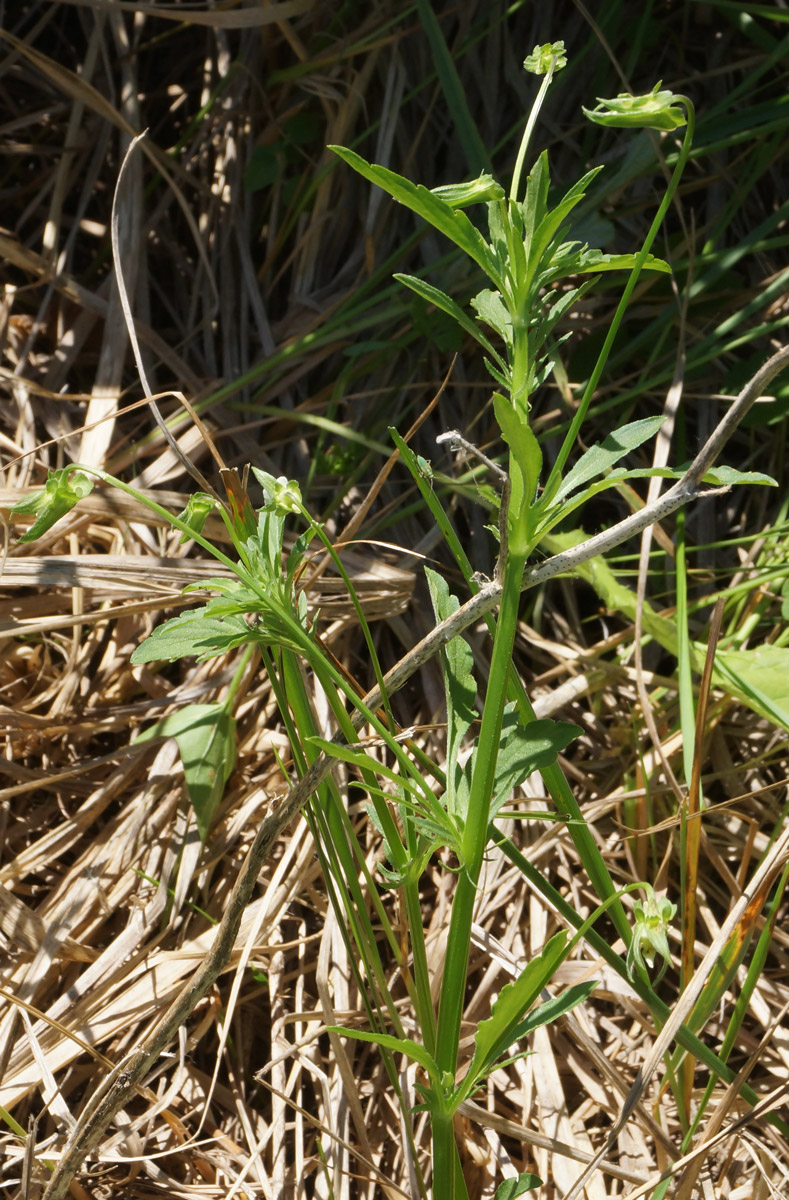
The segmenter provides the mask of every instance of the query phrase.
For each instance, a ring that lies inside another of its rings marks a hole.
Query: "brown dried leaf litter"
[[[15,168],[0,231],[5,286],[0,394],[3,511],[42,482],[46,469],[77,459],[108,466],[177,513],[190,484],[142,407],[108,266],[109,206],[119,162],[131,133],[151,128],[123,199],[122,229],[137,331],[156,387],[181,389],[198,405],[227,461],[305,478],[315,451],[315,415],[385,439],[386,423],[407,427],[435,390],[447,362],[410,363],[403,379],[373,350],[336,405],[336,381],[349,364],[347,330],[323,331],[370,267],[396,243],[399,218],[366,197],[366,212],[327,169],[321,145],[350,140],[378,114],[384,151],[397,133],[409,65],[425,67],[394,8],[370,8],[362,25],[315,52],[323,10],[300,3],[202,9],[181,26],[180,6],[86,3],[23,7],[26,20],[3,31],[1,120]],[[132,669],[128,655],[161,616],[179,610],[184,585],[219,572],[131,499],[100,488],[40,543],[19,545],[11,528],[0,588],[0,721],[3,733],[0,886],[0,1103],[23,1128],[36,1116],[39,1160],[54,1157],[106,1072],[143,1038],[204,955],[262,811],[286,787],[287,743],[265,675],[250,671],[239,704],[239,759],[209,843],[198,857],[184,852],[195,838],[173,743],[134,748],[134,732],[180,704],[219,697],[233,674],[232,660]],[[75,1196],[416,1196],[418,1187],[399,1113],[375,1049],[322,1035],[325,1025],[366,1020],[307,827],[299,820],[267,863],[227,970],[106,1139]],[[555,982],[561,987],[593,975],[602,981],[589,1004],[535,1039],[530,1056],[495,1074],[457,1122],[470,1195],[486,1197],[509,1164],[541,1174],[544,1197],[562,1196],[601,1143],[656,1035],[637,997],[612,972],[581,951]],[[568,770],[616,878],[632,878],[634,850],[623,828],[623,804],[656,769],[648,746],[638,761],[636,671],[614,657],[615,635],[580,611],[572,589],[557,585],[541,632],[524,624],[520,655],[540,712],[579,720],[585,732]],[[719,706],[709,736],[708,776],[732,803],[709,830],[699,929],[709,945],[729,902],[721,880],[741,886],[777,818],[780,793],[767,791],[786,770],[782,739],[738,708]],[[488,1014],[491,998],[557,927],[553,916],[503,859],[491,854],[480,894],[465,1035]],[[345,557],[387,663],[426,632],[412,559],[361,545]],[[654,1089],[632,1116],[613,1155],[586,1187],[589,1198],[630,1195],[670,1161],[681,1138],[670,1097]],[[697,1194],[755,1195],[786,1168],[786,1151],[764,1125],[716,1149]],[[746,1054],[772,1028],[753,1081],[786,1076],[789,1048],[778,1019],[785,1004],[785,932],[777,928],[773,970],[754,995],[741,1046]],[[261,226],[258,194],[243,185],[253,148],[276,144],[286,119],[303,110],[318,111],[322,125],[292,171],[292,187],[277,179]],[[536,821],[524,828],[530,857],[584,914],[596,904],[564,828]],[[364,675],[353,614],[337,580],[324,573],[310,593],[333,651],[354,675]],[[398,481],[380,496],[391,540],[406,549],[433,552],[432,532],[405,504]],[[340,534],[365,494],[364,477],[317,480],[314,505]],[[428,941],[438,979],[453,876],[438,869],[424,891]],[[439,678],[430,671],[396,705],[402,723],[430,725],[439,714]],[[473,425],[483,394],[459,385],[430,425]],[[6,1130],[0,1142],[4,1194],[21,1196],[22,1141]],[[476,65],[502,77],[518,69],[512,46],[491,40]],[[167,411],[185,452],[206,465],[207,449],[173,401]],[[656,663],[644,682],[669,723],[675,695]],[[436,153],[427,119],[412,130],[415,172]],[[352,814],[372,870],[381,848],[357,806]],[[427,1169],[425,1117],[412,1121],[420,1168]],[[742,1110],[721,1088],[718,1114],[724,1122]],[[529,782],[526,803],[532,811],[545,803],[538,781]],[[403,1089],[415,1101],[413,1071],[403,1062]],[[480,373],[460,359],[458,385]],[[31,1195],[47,1175],[44,1166],[32,1167]],[[682,752],[663,724],[668,759]],[[487,639],[473,635],[474,651],[483,665]],[[479,512],[459,509],[472,536]],[[663,853],[675,832],[658,831]]]

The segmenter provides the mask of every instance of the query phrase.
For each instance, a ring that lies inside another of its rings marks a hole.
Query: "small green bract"
[[[35,540],[52,527],[60,518],[64,516],[82,499],[90,493],[95,482],[82,472],[71,467],[50,471],[43,491],[37,492],[14,505],[10,512],[22,514],[36,514],[36,519],[30,530],[19,538],[20,542],[30,542]]]
[[[598,99],[598,107],[593,110],[583,109],[584,114],[593,122],[602,126],[648,128],[664,131],[671,131],[687,124],[686,114],[679,106],[680,97],[669,91],[661,91],[661,82],[657,82],[651,92],[645,95],[635,96],[628,93],[621,93],[614,99]]]

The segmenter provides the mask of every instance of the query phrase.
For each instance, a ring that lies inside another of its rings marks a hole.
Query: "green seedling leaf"
[[[501,369],[506,369],[506,364],[500,355],[480,330],[475,321],[471,318],[445,293],[416,277],[397,272],[393,277],[425,300],[450,316],[492,356]]]
[[[236,722],[223,703],[189,705],[175,713],[165,717],[139,735],[135,740],[135,745],[160,737],[173,737],[178,744],[188,793],[195,815],[201,841],[205,842],[236,760]]]
[[[446,236],[476,262],[497,285],[502,286],[497,262],[492,251],[481,234],[463,212],[457,211],[449,204],[422,185],[417,185],[388,169],[368,162],[351,150],[334,145],[327,147],[365,178],[385,191],[394,199],[409,208]]]
[[[528,1191],[542,1186],[543,1182],[538,1176],[528,1172],[519,1174],[516,1178],[511,1178],[502,1182],[497,1188],[493,1200],[514,1200]]]
[[[554,503],[561,501],[581,486],[605,472],[625,455],[638,447],[655,435],[666,418],[659,416],[644,419],[631,423],[612,433],[600,444],[592,446],[566,475],[554,498]]]
[[[82,472],[71,467],[50,471],[43,490],[33,494],[18,502],[11,508],[10,512],[27,515],[33,514],[37,517],[31,528],[19,538],[19,542],[30,542],[36,540],[72,509],[82,499],[90,493],[94,485],[94,480]]]
[[[664,131],[672,131],[687,124],[686,114],[679,103],[683,98],[669,91],[660,91],[662,83],[658,82],[649,94],[634,96],[628,93],[621,93],[614,99],[598,99],[598,107],[593,110],[583,109],[584,114],[595,124],[608,127],[646,128]]]
[[[254,631],[239,614],[220,619],[207,616],[207,606],[191,610],[163,623],[142,643],[132,653],[131,662],[135,665],[164,660],[172,662],[184,657],[196,656],[200,662],[214,657],[254,640]]]

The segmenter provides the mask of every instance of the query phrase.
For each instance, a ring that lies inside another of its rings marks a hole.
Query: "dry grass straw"
[[[386,354],[352,294],[412,225],[327,166],[324,143],[349,141],[380,117],[371,145],[419,177],[463,175],[422,41],[394,4],[367,7],[358,28],[308,2],[210,7],[79,1],[7,6],[0,61],[0,120],[10,164],[4,186],[0,444],[3,511],[41,482],[46,469],[78,458],[124,474],[176,513],[192,485],[143,406],[109,266],[110,200],[128,138],[150,127],[119,211],[123,261],[145,365],[182,451],[209,471],[207,445],[166,388],[187,394],[231,467],[248,461],[312,483],[310,501],[338,533],[349,524],[380,462],[373,455],[350,480],[313,467],[334,422],[379,445],[390,422],[405,430],[433,396],[448,364],[413,333],[414,310],[396,309]],[[24,1163],[22,1139],[2,1127],[2,1195],[35,1196],[106,1071],[148,1036],[167,1005],[204,958],[245,852],[268,805],[287,788],[288,747],[265,675],[250,669],[239,703],[239,758],[211,839],[199,855],[174,744],[130,746],[141,725],[187,702],[215,700],[232,677],[232,661],[132,669],[128,655],[162,614],[184,605],[183,586],[217,571],[130,498],[98,491],[32,547],[8,527],[0,591],[2,771],[0,794],[0,1104],[36,1136],[36,1159]],[[266,863],[228,966],[106,1137],[74,1196],[415,1197],[419,1191],[399,1112],[376,1049],[325,1035],[325,1025],[366,1019],[306,825],[297,820]],[[680,769],[672,663],[616,655],[634,631],[562,581],[526,612],[518,654],[540,715],[559,713],[585,729],[567,769],[616,880],[639,878],[656,859],[674,871],[675,834],[661,762]],[[471,1197],[489,1197],[502,1170],[533,1169],[546,1181],[539,1200],[564,1196],[604,1142],[658,1034],[623,979],[582,949],[555,983],[602,980],[588,1004],[534,1040],[531,1055],[496,1073],[458,1124]],[[782,816],[786,738],[740,706],[714,695],[704,741],[704,788],[721,804],[704,823],[697,956],[705,954]],[[652,1083],[585,1187],[589,1200],[646,1194],[671,1162],[686,1173],[678,1195],[756,1197],[787,1186],[789,1151],[779,1136],[721,1084],[697,1163],[677,1163],[681,1124],[669,1092]],[[490,855],[481,889],[465,1033],[488,1014],[491,998],[556,928],[556,917],[500,855]],[[412,559],[361,545],[345,557],[388,666],[428,630]],[[770,964],[754,992],[733,1063],[772,1104],[789,1073],[785,930],[777,923]],[[463,59],[488,145],[507,131],[486,79],[518,80],[519,59],[536,41],[589,36],[581,15],[566,3],[561,31],[524,12],[480,41]],[[563,826],[532,821],[519,834],[531,860],[583,915],[596,905]],[[489,427],[479,365],[464,346],[447,392],[423,427],[425,454],[435,434],[458,424],[484,444]],[[312,589],[332,652],[366,685],[352,611],[335,578],[323,573]],[[370,535],[430,555],[434,533],[407,504],[397,475],[383,485]],[[440,747],[439,677],[429,664],[394,704],[403,725],[423,723],[426,748]],[[452,875],[437,869],[423,896],[429,947],[439,976]],[[487,564],[482,511],[458,492],[452,509],[483,569]],[[351,812],[372,870],[381,847],[354,800]],[[459,48],[486,7],[470,3],[449,28]],[[427,1123],[415,1116],[413,1136],[420,1166],[428,1161]],[[249,171],[280,163],[266,193],[252,189]],[[524,785],[524,807],[548,807],[538,778]],[[573,93],[551,116],[559,127],[587,96]],[[627,827],[642,797],[655,829]],[[406,992],[393,967],[391,985],[408,1032]],[[654,714],[654,748],[641,738],[644,702]],[[475,629],[469,637],[483,671],[488,640]],[[704,1031],[716,1045],[725,1027],[723,1010]],[[413,1069],[402,1063],[403,1094],[415,1101]],[[537,424],[566,411],[555,395]],[[302,142],[292,118],[310,118]]]

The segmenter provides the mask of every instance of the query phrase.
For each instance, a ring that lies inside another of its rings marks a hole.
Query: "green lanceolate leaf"
[[[637,254],[608,254],[596,249],[583,249],[581,260],[576,268],[578,273],[590,273],[599,274],[607,271],[624,270],[632,270],[637,261]],[[650,254],[646,255],[644,261],[641,265],[641,270],[651,270],[663,273],[670,274],[672,270],[671,266],[664,260]]]
[[[71,467],[67,467],[50,472],[43,490],[25,498],[14,505],[10,511],[15,514],[35,515],[36,519],[30,529],[19,538],[20,542],[30,542],[35,540],[52,527],[58,520],[64,516],[82,499],[90,493],[94,485],[94,481],[82,472]]]
[[[369,163],[353,151],[337,146],[329,146],[340,158],[365,178],[385,191],[395,200],[405,205],[448,238],[468,255],[496,282],[497,286],[502,286],[497,261],[482,235],[467,217],[422,185],[417,185],[384,167]]]
[[[209,704],[192,704],[162,719],[135,738],[135,745],[159,737],[173,737],[178,744],[188,793],[195,815],[200,838],[205,841],[236,760],[236,722],[223,703]]]
[[[564,478],[554,498],[554,503],[561,501],[581,486],[605,472],[625,455],[653,437],[662,425],[665,418],[661,416],[648,418],[631,423],[612,433],[601,443],[593,446],[587,451]]]
[[[517,413],[511,402],[498,393],[494,393],[493,399],[495,416],[503,439],[511,450],[510,479],[511,485],[510,512],[518,514],[530,508],[537,490],[542,462],[542,453],[539,443],[528,425],[525,414]],[[515,539],[511,521],[510,536],[510,550],[516,553],[527,552],[527,547],[518,543],[527,535],[520,528]]]
[[[745,484],[755,484],[774,487],[779,485],[773,477],[760,472],[750,471],[741,471],[730,466],[720,465],[711,469],[704,474],[703,482],[721,486],[733,486]]]
[[[524,1017],[551,979],[568,952],[567,931],[561,931],[550,939],[539,955],[530,962],[517,979],[505,986],[492,1006],[490,1018],[478,1024],[475,1039],[475,1051],[467,1073],[454,1097],[454,1104],[464,1101],[512,1044],[539,1026],[555,1019],[582,1001],[597,984],[594,980],[570,989],[561,997],[548,1002],[530,1015],[531,1020],[524,1021]]]

